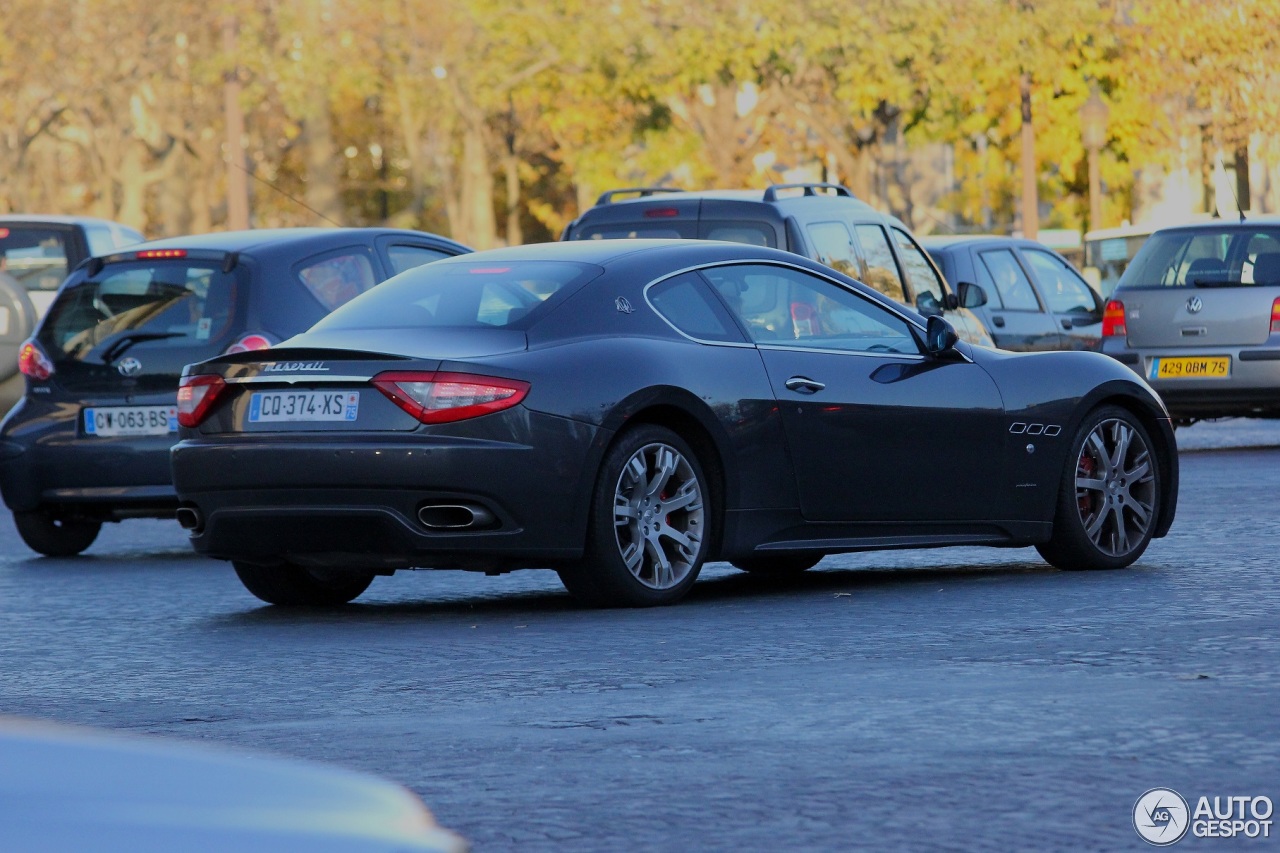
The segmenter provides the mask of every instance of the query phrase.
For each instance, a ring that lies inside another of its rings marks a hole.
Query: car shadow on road
[[[1029,575],[1058,575],[1058,571],[1044,564],[1018,561],[1005,564],[972,566],[959,564],[946,566],[878,568],[824,568],[789,577],[774,578],[744,573],[721,574],[701,579],[674,609],[779,597],[853,595],[876,589],[956,582],[962,583]],[[478,616],[527,618],[547,614],[639,614],[647,612],[672,612],[672,607],[649,611],[632,609],[600,610],[580,606],[562,589],[548,588],[475,596],[388,601],[358,600],[346,606],[305,608],[260,606],[243,612],[216,617],[219,621],[234,625],[268,625],[334,623],[385,623],[391,621],[446,617],[460,617],[473,620]]]

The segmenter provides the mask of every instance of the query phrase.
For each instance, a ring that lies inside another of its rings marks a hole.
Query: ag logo
[[[117,364],[117,370],[123,376],[128,377],[132,377],[141,373],[142,369],[142,363],[136,358],[131,356],[123,359]]]
[[[1199,296],[1191,296],[1187,302],[1186,306],[1188,313],[1193,314],[1197,313],[1202,310],[1203,304]]]
[[[1189,824],[1189,811],[1186,801],[1177,792],[1167,788],[1154,788],[1144,793],[1135,803],[1132,816],[1134,828],[1142,839],[1155,846],[1167,846],[1178,842],[1186,834]]]

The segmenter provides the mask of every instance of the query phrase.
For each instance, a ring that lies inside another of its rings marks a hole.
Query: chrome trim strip
[[[336,383],[368,383],[372,377],[368,376],[344,375],[284,374],[228,378],[224,376],[224,381],[228,384],[264,384],[277,383],[296,384],[301,382],[329,384]]]

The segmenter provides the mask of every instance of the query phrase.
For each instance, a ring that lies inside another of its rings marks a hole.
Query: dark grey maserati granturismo
[[[273,604],[334,604],[353,600],[378,576],[413,567],[497,572],[536,567],[555,569],[573,596],[592,605],[639,606],[675,603],[689,590],[706,560],[726,560],[746,571],[780,575],[803,571],[831,553],[954,545],[1036,546],[1047,561],[1063,569],[1116,569],[1134,562],[1173,523],[1179,465],[1168,412],[1142,379],[1116,361],[1092,352],[1010,353],[968,346],[940,316],[927,319],[827,267],[787,252],[730,243],[628,240],[529,245],[448,259],[402,273],[337,310],[305,333],[269,350],[221,356],[186,368],[178,398],[183,437],[171,454],[181,520],[198,552],[229,560],[250,592]]]

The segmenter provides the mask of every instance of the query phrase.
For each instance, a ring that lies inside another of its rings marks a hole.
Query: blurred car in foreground
[[[1103,302],[1100,296],[1064,258],[1039,242],[1025,239],[999,236],[925,237],[922,244],[950,282],[957,287],[964,281],[980,284],[988,300],[973,309],[1000,348],[1014,351],[1100,349]]]
[[[1231,416],[1280,418],[1280,218],[1243,221],[1221,221],[1162,229],[1150,236],[1125,271],[1104,311],[1104,351],[1146,378],[1179,422]]]
[[[0,835],[5,850],[62,852],[97,851],[236,851],[242,853],[293,850],[363,853],[407,851],[462,853],[469,848],[460,837],[439,827],[423,803],[405,788],[371,775],[299,760],[255,755],[155,737],[134,736],[0,716]]]
[[[603,193],[595,204],[564,229],[563,240],[588,240],[630,238],[672,238],[722,240],[784,249],[818,261],[868,285],[892,299],[925,315],[944,314],[964,341],[990,347],[993,340],[970,308],[981,303],[981,293],[952,291],[903,221],[874,209],[842,185],[803,183],[773,185],[763,190],[719,190],[692,192],[663,187],[616,189]]]
[[[169,477],[168,451],[177,436],[176,388],[183,366],[222,353],[265,348],[303,330],[341,304],[406,268],[470,250],[436,235],[392,229],[329,229],[243,231],[173,238],[146,243],[91,260],[72,272],[33,338],[23,346],[19,365],[27,380],[27,393],[0,425],[0,490],[23,540],[34,550],[53,557],[80,553],[94,541],[103,522],[133,517],[171,517],[178,504]]]
[[[636,606],[672,603],[685,595],[708,558],[769,575],[803,571],[831,552],[951,545],[1036,545],[1051,563],[1070,570],[1127,566],[1173,522],[1178,470],[1171,427],[1157,396],[1128,369],[1094,352],[1016,354],[963,344],[945,319],[924,317],[820,263],[778,250],[709,240],[601,240],[511,248],[437,262],[397,277],[270,352],[232,354],[187,367],[178,400],[183,437],[171,454],[180,515],[198,552],[231,561],[243,584],[262,600],[278,604],[336,604],[356,598],[377,575],[417,566],[498,572],[527,567],[554,567],[572,594],[589,605]]]

